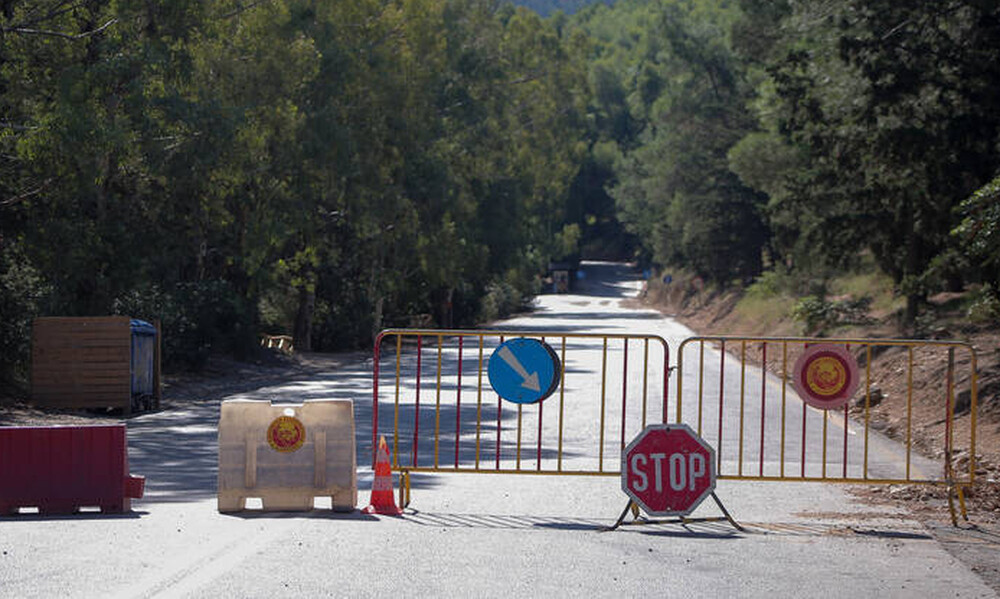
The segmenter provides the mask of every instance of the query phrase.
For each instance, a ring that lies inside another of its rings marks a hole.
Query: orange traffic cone
[[[371,490],[370,504],[361,511],[366,514],[375,514],[399,516],[404,512],[395,503],[392,479],[392,471],[388,447],[384,435],[379,442],[376,459],[375,472]]]

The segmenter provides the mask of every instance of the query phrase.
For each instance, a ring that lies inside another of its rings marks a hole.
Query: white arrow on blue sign
[[[488,367],[488,377],[491,385],[499,396],[514,403],[527,404],[539,402],[551,395],[558,385],[561,372],[560,360],[552,348],[540,340],[520,337],[503,342],[491,355]]]

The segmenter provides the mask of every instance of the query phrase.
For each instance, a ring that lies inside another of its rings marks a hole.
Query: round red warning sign
[[[293,452],[298,450],[304,444],[306,435],[305,428],[301,421],[291,416],[280,416],[273,421],[268,428],[267,433],[267,439],[272,449],[281,452]]]
[[[830,344],[809,346],[796,362],[793,377],[793,385],[801,398],[808,404],[820,409],[832,409],[844,406],[854,394],[859,383],[859,376],[857,362],[845,348]]]

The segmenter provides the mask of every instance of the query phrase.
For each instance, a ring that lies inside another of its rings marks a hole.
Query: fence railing
[[[393,466],[403,474],[403,485],[408,485],[410,472],[457,471],[511,473],[601,475],[619,475],[621,448],[648,423],[663,421],[668,412],[669,349],[664,339],[654,335],[585,334],[556,331],[514,330],[478,331],[386,330],[377,338],[374,362],[373,447],[382,433],[391,439]],[[548,399],[531,405],[513,404],[500,398],[489,385],[487,372],[490,355],[505,341],[517,337],[538,339],[550,344],[562,366],[557,387]]]
[[[977,393],[976,354],[969,344],[948,341],[747,337],[691,337],[681,343],[676,354],[676,384],[670,405],[671,352],[666,341],[657,335],[591,334],[551,330],[468,330],[396,329],[384,331],[376,340],[374,361],[372,448],[381,434],[391,438],[393,466],[401,473],[400,502],[409,504],[410,472],[469,472],[619,476],[621,451],[648,423],[686,423],[715,449],[719,479],[860,483],[915,483],[948,485],[962,501],[962,487],[974,483],[975,469]],[[546,342],[562,366],[553,394],[543,401],[529,405],[506,402],[490,387],[487,374],[490,355],[506,341],[520,336]],[[792,382],[799,357],[816,345],[841,349],[857,386],[837,409],[820,409],[802,400]],[[882,402],[897,404],[887,412],[875,408]],[[904,414],[895,421],[886,420],[885,413]],[[972,412],[958,424],[956,412]]]
[[[677,350],[677,398],[675,420],[687,422],[717,450],[719,478],[888,483],[939,483],[965,485],[973,483],[975,469],[973,458],[956,468],[957,456],[975,456],[977,391],[976,356],[972,347],[960,342],[865,339],[821,339],[749,337],[696,337],[685,340]],[[841,347],[854,356],[858,364],[859,384],[850,401],[836,410],[817,409],[801,401],[792,385],[794,364],[807,347],[819,344]],[[879,403],[895,402],[894,412],[904,416],[891,422],[875,409]],[[969,425],[956,430],[956,411],[970,411]],[[937,430],[915,431],[918,422],[937,422]],[[940,438],[936,447],[916,446],[937,434]],[[962,402],[958,401],[957,388],[963,387]],[[874,357],[884,355],[876,368]],[[938,364],[941,371],[927,371]],[[903,393],[885,391],[889,386]]]

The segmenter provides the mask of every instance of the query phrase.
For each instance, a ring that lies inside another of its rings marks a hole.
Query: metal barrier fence
[[[655,335],[584,334],[555,331],[521,330],[476,331],[395,329],[383,331],[375,342],[373,394],[373,448],[382,433],[391,438],[393,467],[401,473],[400,504],[409,504],[410,472],[476,472],[620,476],[620,450],[649,423],[665,421],[668,413],[669,350],[665,340]],[[491,388],[486,374],[490,355],[503,341],[517,337],[538,339],[550,344],[562,365],[557,388],[547,400],[528,405],[506,403]],[[391,360],[391,370],[381,367],[386,356]]]
[[[963,488],[975,482],[977,392],[976,353],[967,343],[944,341],[738,337],[692,337],[679,344],[673,407],[669,405],[670,352],[665,339],[654,335],[589,334],[534,330],[461,331],[457,330],[392,329],[382,332],[375,344],[373,395],[373,448],[382,433],[391,438],[393,467],[400,472],[400,504],[409,504],[411,472],[472,472],[620,476],[620,450],[649,423],[686,423],[715,449],[719,479],[857,483],[947,485],[957,496],[965,515]],[[504,402],[485,379],[490,355],[506,340],[517,337],[537,338],[550,344],[563,367],[554,394],[543,402],[527,405]],[[790,381],[797,358],[810,347],[818,345],[843,347],[858,365],[858,389],[843,407],[824,411],[801,401]],[[906,415],[897,422],[883,422],[877,403],[896,402],[895,411]],[[905,388],[904,397],[887,396],[881,387]],[[928,414],[937,415],[928,429],[915,431],[916,422],[926,423]],[[393,368],[381,367],[387,354]],[[969,413],[959,424],[956,413]]]
[[[677,350],[676,420],[686,422],[716,448],[719,478],[765,480],[900,484],[905,483],[942,484],[958,490],[974,482],[977,398],[976,357],[973,348],[966,343],[938,341],[740,337],[696,337],[685,340]],[[791,383],[793,365],[808,346],[820,343],[843,347],[856,357],[861,381],[851,401],[837,410],[819,410],[799,400]],[[917,411],[936,415],[934,423],[941,431],[923,430],[920,439],[940,435],[939,447],[920,446],[914,429]],[[906,415],[898,422],[875,421],[877,403],[895,401]],[[890,382],[905,389],[905,397],[888,397],[880,388]],[[970,412],[962,427],[956,427],[956,410]],[[940,372],[931,372],[936,357],[946,364]],[[958,456],[968,460],[967,467],[955,468]],[[873,365],[873,357],[884,354],[879,367]],[[956,390],[961,387],[963,401],[959,402]],[[920,454],[928,453],[937,457],[929,459]]]

